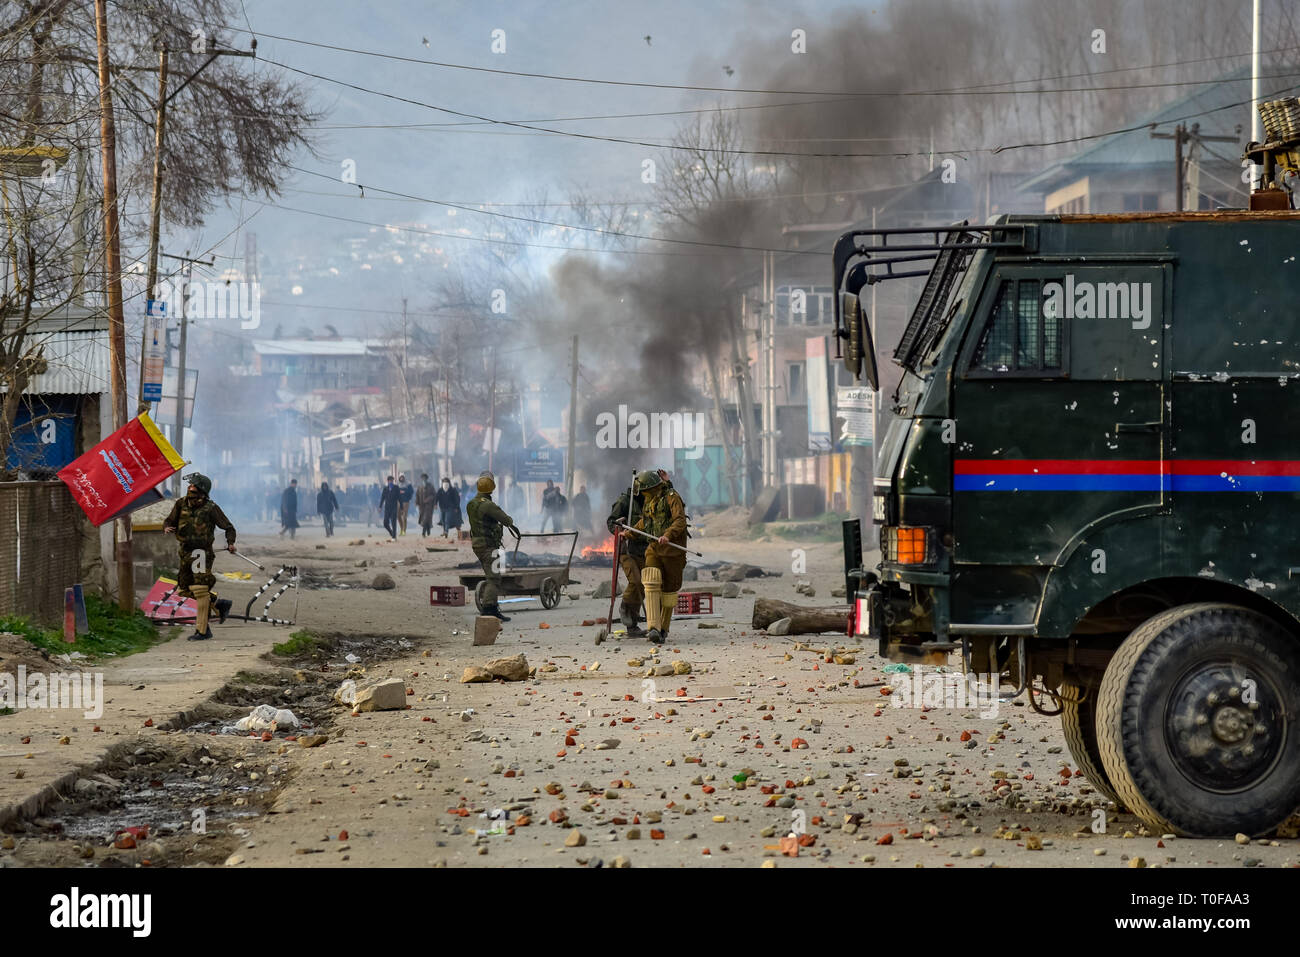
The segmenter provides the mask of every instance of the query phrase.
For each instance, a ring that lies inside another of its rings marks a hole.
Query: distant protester
[[[402,535],[406,535],[408,513],[410,504],[414,496],[414,487],[406,478],[404,474],[398,476],[398,521]]]
[[[436,501],[440,514],[440,524],[443,529],[445,539],[452,528],[459,530],[462,524],[461,515],[461,500],[459,491],[452,483],[449,478],[443,478],[441,487],[436,494]]]
[[[415,502],[417,507],[418,519],[421,529],[421,537],[426,537],[430,534],[437,491],[430,481],[427,473],[421,473],[421,483],[415,493]]]
[[[327,482],[322,482],[317,497],[316,508],[317,512],[322,518],[327,538],[334,534],[334,513],[339,510],[339,504],[334,492],[330,488]]]
[[[388,476],[386,485],[380,495],[379,508],[383,516],[383,525],[393,539],[397,539],[399,503],[399,489],[394,483],[394,477]]]
[[[280,503],[281,525],[280,537],[288,530],[291,539],[296,537],[296,530],[299,526],[297,518],[298,501],[297,496],[297,479],[293,479],[288,487],[282,493]]]

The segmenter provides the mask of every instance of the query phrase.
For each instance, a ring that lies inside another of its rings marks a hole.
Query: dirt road
[[[147,852],[153,864],[336,866],[978,866],[1183,867],[1298,866],[1300,847],[1294,839],[1238,843],[1147,834],[1131,815],[1116,813],[1075,771],[1056,719],[1035,714],[1024,702],[962,707],[897,707],[911,686],[871,652],[834,635],[800,639],[769,636],[748,625],[755,596],[828,605],[843,576],[838,543],[697,538],[707,561],[744,561],[781,575],[747,579],[738,598],[714,598],[715,616],[675,619],[669,643],[659,648],[624,637],[593,643],[609,601],[585,597],[609,569],[574,567],[578,585],[550,612],[534,601],[502,605],[512,617],[492,647],[471,647],[474,608],[430,608],[429,585],[456,583],[456,563],[472,559],[467,546],[409,535],[387,544],[372,529],[342,528],[328,542],[309,526],[292,542],[264,533],[240,534],[246,552],[264,561],[297,561],[316,587],[302,590],[297,626],[330,637],[332,644],[294,660],[265,657],[239,673],[171,730],[153,731],[136,764],[101,768],[118,787],[84,788],[37,819],[10,826],[15,848],[0,851],[0,864],[134,864]],[[293,709],[316,727],[288,734],[326,733],[327,743],[307,749],[278,729],[270,740],[229,733],[232,718],[260,702]],[[355,715],[329,698],[350,670],[361,683],[394,675],[406,682],[408,709]],[[463,669],[521,653],[536,672],[524,681],[461,684]],[[105,846],[126,809],[154,830],[133,849]],[[146,780],[152,800],[130,801],[132,782]],[[195,807],[207,808],[204,832],[187,827]],[[382,571],[396,587],[377,591],[369,586]],[[816,598],[796,593],[800,579],[813,583]],[[239,632],[219,629],[214,649]],[[807,572],[792,573],[800,547]],[[675,674],[647,675],[678,662]]]

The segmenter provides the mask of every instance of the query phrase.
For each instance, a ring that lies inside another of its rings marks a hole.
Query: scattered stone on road
[[[406,684],[401,678],[391,678],[357,690],[353,710],[358,713],[402,709],[406,708]]]
[[[487,663],[485,668],[491,675],[509,681],[521,681],[527,679],[529,672],[529,666],[523,653],[511,656],[492,660]]]

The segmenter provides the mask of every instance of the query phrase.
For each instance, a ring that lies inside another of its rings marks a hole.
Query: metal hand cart
[[[543,609],[552,609],[559,603],[563,588],[571,583],[569,572],[579,533],[573,532],[520,533],[513,552],[506,554],[499,589],[500,595],[538,595]],[[523,538],[568,538],[570,542],[569,552],[563,564],[528,564],[528,553],[524,552],[524,563],[520,564],[520,548]],[[481,612],[484,607],[485,574],[480,572],[461,574],[459,578],[461,584],[474,590],[476,608]]]

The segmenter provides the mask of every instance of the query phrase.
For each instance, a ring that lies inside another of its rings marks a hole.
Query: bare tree
[[[82,3],[65,0],[23,0],[0,5],[0,179],[5,201],[5,284],[0,306],[0,383],[6,390],[0,409],[0,467],[9,449],[21,394],[45,362],[38,328],[73,302],[86,303],[87,277],[94,274],[97,258],[86,251],[101,248],[95,216],[98,91],[95,28]],[[213,54],[229,46],[222,38],[237,9],[232,0],[118,0],[114,7],[110,56],[117,133],[122,243],[128,249],[143,236],[153,162],[158,46],[168,49],[173,80],[164,162],[164,218],[174,226],[195,227],[218,200],[236,191],[274,196],[292,152],[311,145],[306,129],[316,118],[298,87],[248,68],[246,59],[226,60]]]
[[[757,164],[741,151],[746,149],[745,132],[735,112],[717,110],[704,114],[697,114],[678,129],[666,158],[668,172],[659,192],[658,213],[670,229],[685,227],[694,233],[707,229],[703,216],[719,203],[752,200],[762,193],[774,191],[778,181],[777,168],[771,164]]]

